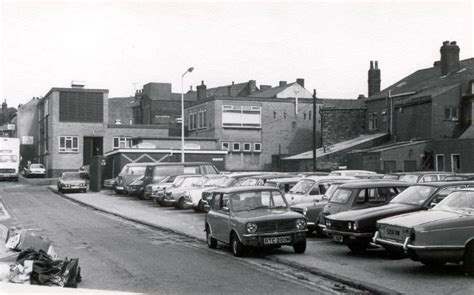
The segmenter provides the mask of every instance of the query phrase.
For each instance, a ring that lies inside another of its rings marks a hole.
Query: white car
[[[285,196],[287,201],[290,206],[301,203],[316,202],[322,201],[324,195],[326,191],[332,183],[336,181],[358,179],[354,177],[344,176],[309,176],[303,178],[294,185]]]
[[[207,176],[207,181],[206,179],[201,187],[194,187],[186,189],[183,194],[184,198],[184,208],[191,208],[196,211],[200,211],[200,203],[202,196],[203,192],[219,188],[227,187],[232,179],[224,175],[218,175],[214,176]]]
[[[46,170],[43,164],[31,164],[27,167],[26,167],[24,171],[25,177],[30,177],[34,176],[45,177],[46,175]]]

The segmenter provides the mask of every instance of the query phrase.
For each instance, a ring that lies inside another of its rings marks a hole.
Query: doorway
[[[95,156],[103,155],[103,137],[84,137],[83,156],[83,165],[89,165],[92,157]]]

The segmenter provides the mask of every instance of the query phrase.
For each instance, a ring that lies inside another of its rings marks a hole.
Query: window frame
[[[232,151],[236,152],[240,152],[241,148],[240,146],[240,142],[233,142],[232,145]],[[238,149],[235,148],[236,143],[238,145]]]
[[[79,137],[77,136],[60,136],[58,137],[59,141],[59,153],[79,153]],[[68,149],[67,147],[67,143],[69,140],[71,144],[71,148]],[[62,146],[61,142],[61,138],[64,138],[64,146]],[[74,142],[74,138],[75,140],[75,145]]]
[[[231,105],[222,105],[221,116],[221,126],[224,128],[235,128],[258,129],[262,129],[262,106],[255,106],[241,105],[238,107]],[[248,123],[244,119],[244,114],[248,114],[259,115],[259,122],[254,124]],[[224,119],[224,114],[227,112],[241,115],[238,121],[236,118],[235,122],[229,122],[233,120],[225,121],[228,119]]]
[[[261,143],[253,143],[253,151],[256,152],[261,152],[262,150],[262,148]],[[258,150],[256,147],[258,144],[260,148]]]
[[[113,144],[111,145],[113,145],[112,149],[114,150],[116,149],[127,148],[131,148],[132,144],[131,137],[125,137],[121,136],[123,137],[113,137],[113,141],[112,139]],[[125,147],[121,147],[120,145],[122,141],[123,142],[125,143]],[[115,146],[115,142],[116,138],[118,141],[118,146]]]
[[[230,151],[230,143],[228,142],[221,142],[221,149],[223,150]],[[227,145],[227,147],[224,147],[224,145]]]
[[[243,145],[243,151],[246,152],[250,152],[252,151],[252,147],[251,143],[247,142],[244,142]],[[246,145],[248,145],[248,149],[245,148]]]

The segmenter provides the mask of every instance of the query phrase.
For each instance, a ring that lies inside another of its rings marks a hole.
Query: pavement
[[[97,192],[60,194],[53,185],[48,188],[53,192],[75,202],[97,210],[103,212],[128,220],[169,232],[185,236],[189,238],[201,241],[206,242],[204,231],[204,214],[197,214],[192,210],[177,210],[173,208],[159,206],[150,201],[140,200],[133,197],[121,195],[116,195],[113,191],[105,190]],[[321,261],[309,255],[268,255],[266,258],[274,262],[280,263],[289,266],[351,286],[355,288],[362,289],[379,294],[398,294],[401,293],[375,284],[371,282],[358,280],[338,273],[331,272],[319,267]],[[186,215],[186,220],[184,221],[177,217],[178,212]],[[158,208],[163,209],[158,211]]]

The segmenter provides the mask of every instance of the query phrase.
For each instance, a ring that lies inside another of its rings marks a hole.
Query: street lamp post
[[[183,163],[185,162],[184,143],[184,77],[189,71],[189,73],[193,71],[194,69],[195,68],[191,67],[187,69],[187,71],[182,74],[181,85],[181,162]]]

